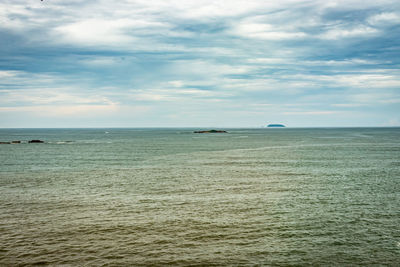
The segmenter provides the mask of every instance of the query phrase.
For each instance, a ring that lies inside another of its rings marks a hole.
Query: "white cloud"
[[[130,30],[146,29],[147,32],[149,28],[164,28],[169,26],[163,23],[128,19],[117,19],[113,20],[99,19],[88,19],[65,25],[60,26],[54,29],[55,30],[55,34],[60,36],[62,42],[67,42],[88,45],[112,45],[112,46],[130,43],[134,42],[137,38],[134,34],[130,34]]]
[[[211,100],[214,101],[221,100],[220,98],[231,96],[231,93],[223,91],[219,91],[203,90],[192,88],[184,88],[165,87],[167,88],[159,89],[135,90],[130,90],[129,94],[126,94],[125,97],[131,99],[135,101],[141,101],[164,102],[174,102],[189,103],[200,99],[203,101],[207,101]]]
[[[28,106],[6,107],[0,107],[0,113],[21,113],[30,114],[28,115],[40,118],[66,118],[70,119],[73,118],[77,119],[88,118],[97,118],[100,116],[119,116],[124,114],[128,114],[132,118],[137,116],[142,115],[150,111],[151,109],[150,107],[141,105],[135,106],[126,106],[113,104],[101,105],[86,105],[81,104],[77,105],[38,105]]]
[[[238,22],[233,23],[232,28],[229,32],[234,35],[236,35],[248,38],[252,38],[268,40],[281,40],[301,38],[307,37],[306,33],[300,31],[296,31],[293,27],[284,27],[280,25],[276,24],[275,25],[264,22],[259,22],[260,18],[255,16],[255,18],[251,17]]]
[[[22,107],[32,107],[35,105],[41,106],[48,105],[54,105],[67,106],[71,105],[82,106],[88,105],[93,106],[116,106],[118,103],[110,98],[104,92],[102,93],[98,91],[89,93],[85,90],[82,90],[80,86],[72,84],[66,85],[68,83],[68,79],[63,78],[58,75],[49,73],[42,74],[38,74],[21,71],[0,71],[0,77],[4,84],[12,84],[14,87],[9,88],[5,85],[0,85],[0,93],[2,97],[0,99],[0,106],[7,107],[17,106]]]
[[[265,58],[262,57],[258,58],[252,58],[247,60],[248,63],[257,64],[264,64],[271,65],[282,64],[293,63],[292,60],[283,58]]]
[[[172,45],[162,38],[197,38],[199,33],[187,29],[183,29],[182,25],[199,25],[227,26],[231,28],[217,33],[219,37],[230,38],[236,36],[259,40],[273,40],[280,41],[297,39],[312,38],[314,34],[307,30],[318,28],[322,29],[326,27],[322,17],[324,13],[331,9],[346,10],[353,10],[362,3],[363,8],[378,6],[375,1],[337,1],[333,2],[319,1],[310,2],[298,0],[270,1],[252,0],[243,2],[239,0],[229,1],[195,0],[182,1],[174,0],[157,0],[151,1],[139,0],[131,1],[127,0],[114,2],[100,0],[98,1],[68,1],[68,3],[60,1],[32,1],[28,3],[24,1],[10,1],[0,4],[0,13],[1,27],[12,29],[14,33],[19,32],[29,36],[30,41],[40,43],[72,44],[77,46],[92,47],[102,46],[123,49],[140,50],[175,51],[193,51],[200,48],[190,48],[184,43]],[[330,40],[354,37],[370,36],[378,33],[378,29],[365,25],[346,25],[339,24],[314,37]],[[385,12],[370,16],[368,20],[371,25],[398,20],[398,14],[393,12]],[[222,48],[212,47],[214,53],[218,54],[224,52]],[[384,1],[388,5],[394,1]],[[307,14],[303,14],[305,9],[309,10]],[[25,31],[36,31],[29,34]]]
[[[249,72],[255,68],[247,65],[235,64],[225,64],[214,61],[203,59],[197,59],[193,60],[177,60],[172,62],[170,67],[172,71],[181,75],[194,75],[198,77],[202,80],[207,79],[211,79],[216,77],[220,77],[225,75],[244,74]]]
[[[116,103],[105,96],[101,96],[98,92],[92,95],[87,95],[87,93],[79,93],[79,89],[67,88],[54,88],[34,89],[6,90],[1,90],[0,92],[4,95],[2,99],[0,99],[0,104],[3,106],[9,106],[15,104],[27,106],[34,105],[53,105],[57,104],[62,105],[69,104],[80,105],[89,104],[94,105],[98,104],[107,105],[116,105]]]
[[[367,19],[368,23],[375,26],[384,26],[389,25],[400,24],[400,15],[399,13],[389,12],[384,12],[372,16]]]
[[[320,35],[319,34],[319,38],[323,39],[334,40],[343,38],[364,37],[370,36],[378,33],[378,30],[374,28],[363,25],[358,26],[350,28],[339,27],[331,29],[327,31]]]
[[[113,105],[35,105],[33,106],[29,106],[7,107],[0,107],[0,112],[20,112],[33,113],[45,117],[71,116],[77,116],[75,115],[84,116],[91,115],[94,117],[102,114],[106,114],[110,112],[114,112],[118,109]]]
[[[373,105],[380,104],[395,104],[400,103],[400,96],[395,94],[389,93],[369,92],[364,92],[366,93],[361,93],[350,95],[349,94],[348,99],[352,100],[353,103],[369,104]]]
[[[373,74],[362,74],[356,75],[336,75],[329,77],[333,81],[344,86],[364,88],[384,88],[384,89],[392,87],[400,87],[400,78],[391,75]]]
[[[0,77],[1,79],[5,79],[15,77],[21,72],[17,71],[5,70],[0,70]]]
[[[357,107],[361,109],[372,104],[387,105],[393,110],[400,98],[396,91],[400,86],[397,58],[387,56],[396,51],[396,36],[384,36],[388,43],[369,42],[368,38],[384,35],[400,20],[396,1],[351,0],[323,1],[290,0],[274,1],[252,0],[247,1],[191,0],[124,0],[112,2],[104,0],[92,1],[75,0],[67,1],[42,1],[4,0],[0,5],[0,27],[4,35],[2,54],[10,69],[24,69],[28,71],[0,70],[0,105],[3,109],[26,111],[50,112],[56,110],[55,114],[75,114],[72,109],[88,114],[99,112],[118,114],[125,106],[142,104],[148,107],[156,107],[162,116],[172,116],[164,108],[175,106],[180,109],[196,107],[202,112],[209,107],[223,107],[227,110],[236,109],[232,102],[244,102],[238,107],[246,112],[254,108],[259,112],[277,108],[272,103],[290,109],[285,111],[305,115],[328,115],[332,111],[310,104],[321,103],[333,109]],[[366,44],[358,47],[358,41]]]
[[[184,82],[180,80],[176,80],[174,81],[169,81],[168,84],[169,85],[173,87],[182,87],[184,86]]]
[[[61,82],[62,78],[48,73],[32,73],[23,71],[15,70],[0,70],[0,76],[3,84],[11,84],[15,87],[28,88],[35,88],[39,86],[43,86],[44,84],[48,84],[57,82]],[[0,90],[3,88],[0,84]]]
[[[374,65],[378,64],[391,63],[386,61],[370,60],[354,58],[350,59],[338,60],[331,60],[321,61],[323,60],[305,61],[301,62],[301,64],[303,64],[311,66],[337,66],[366,65]],[[373,70],[371,71],[376,71],[374,70]]]
[[[297,111],[283,112],[284,115],[331,115],[341,113],[341,111],[329,111],[319,110],[315,110],[313,111]]]
[[[385,123],[381,126],[395,127],[399,127],[400,125],[400,119],[396,118],[394,118],[390,119],[387,123]]]
[[[79,60],[79,62],[85,65],[97,67],[95,66],[109,66],[123,63],[123,59],[122,61],[121,57],[114,57],[96,56],[92,56],[90,57],[86,57],[82,59]]]
[[[337,104],[331,104],[332,107],[340,107],[349,108],[362,107],[368,105],[364,103],[365,104],[357,103],[339,103]]]
[[[325,87],[323,86],[331,87],[336,86],[340,87],[355,88],[381,88],[383,89],[400,87],[400,79],[395,73],[391,74],[384,74],[374,73],[366,74],[360,73],[362,74],[334,74],[326,75],[328,74],[320,75],[300,74],[288,75],[284,75],[280,76],[281,79],[291,81],[306,82],[309,86],[313,85],[319,87]]]

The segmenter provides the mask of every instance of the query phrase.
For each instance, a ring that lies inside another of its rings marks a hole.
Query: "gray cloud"
[[[379,125],[380,121],[399,121],[400,80],[399,75],[400,5],[398,1],[274,1],[167,1],[163,0],[149,1],[39,1],[5,0],[0,3],[0,31],[2,35],[0,42],[0,95],[0,111],[11,118],[21,110],[35,110],[36,119],[45,125],[48,118],[41,113],[52,107],[63,106],[64,110],[54,114],[69,114],[79,119],[74,110],[93,115],[103,109],[112,114],[110,121],[120,116],[120,122],[126,126],[131,121],[121,113],[131,109],[152,119],[153,127],[166,122],[173,126],[201,123],[206,122],[203,118],[214,111],[220,115],[209,121],[226,126],[252,126],[262,124],[266,115],[293,125],[319,125],[321,116],[328,116],[331,124],[336,125],[349,117],[352,111],[358,112],[356,125]],[[0,127],[7,127],[11,119],[0,119]],[[377,116],[370,116],[371,107],[379,111]],[[144,122],[140,120],[130,126],[141,126]],[[178,113],[186,114],[189,119],[179,118]],[[21,118],[20,127],[26,123]],[[101,126],[107,126],[107,121],[103,121]],[[293,120],[296,111],[299,116]]]

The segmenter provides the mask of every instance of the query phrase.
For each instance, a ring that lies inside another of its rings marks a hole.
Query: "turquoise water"
[[[192,129],[0,129],[0,141],[42,139],[44,144],[0,144],[0,266],[32,265],[101,266],[175,265],[180,266],[274,266],[377,265],[400,266],[400,128],[285,129],[228,129],[229,134],[194,134]]]

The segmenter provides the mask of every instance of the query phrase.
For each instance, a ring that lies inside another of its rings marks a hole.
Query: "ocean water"
[[[0,129],[0,141],[42,139],[44,144],[0,144],[0,266],[48,265],[53,266],[329,266],[400,266],[400,128],[355,128],[285,129],[228,129],[228,134],[194,134],[192,129]]]

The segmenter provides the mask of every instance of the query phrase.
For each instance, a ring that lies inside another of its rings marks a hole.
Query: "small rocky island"
[[[0,144],[19,144],[22,142],[19,140],[15,141],[10,141],[12,142],[7,141],[3,142],[5,141],[1,141]]]
[[[0,141],[0,144],[14,144],[29,143],[44,143],[44,141],[35,139],[36,140],[25,141],[23,141],[17,140],[9,142],[11,141]]]
[[[268,125],[266,126],[271,128],[272,127],[285,127],[285,125],[281,124],[270,124]]]
[[[40,140],[32,140],[28,141],[28,143],[44,143],[44,141]]]
[[[194,133],[227,133],[227,131],[221,130],[205,130],[201,131],[194,131]]]

